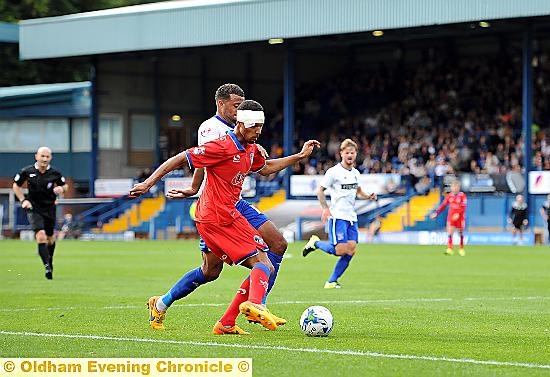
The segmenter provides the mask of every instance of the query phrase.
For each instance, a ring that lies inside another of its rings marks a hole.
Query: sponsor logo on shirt
[[[349,190],[353,189],[357,189],[358,188],[358,184],[356,183],[352,184],[343,184],[341,185],[341,189],[349,189]]]
[[[193,154],[198,155],[202,155],[206,152],[205,151],[204,147],[195,147],[193,150]]]
[[[36,174],[32,173],[28,175],[30,176],[28,177],[32,177],[31,178],[36,176]]]
[[[207,135],[212,131],[211,127],[208,127],[204,129],[201,132],[201,136],[203,136],[203,137]]]
[[[240,155],[237,155],[233,156],[233,162],[237,163],[240,162]]]

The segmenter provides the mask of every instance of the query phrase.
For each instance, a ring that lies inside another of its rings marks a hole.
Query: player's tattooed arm
[[[360,188],[362,187],[358,187],[357,193],[357,197],[360,199],[376,201],[377,199],[377,194],[375,193],[374,192],[369,194],[365,192]]]

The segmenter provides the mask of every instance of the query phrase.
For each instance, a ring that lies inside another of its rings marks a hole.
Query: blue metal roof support
[[[288,46],[285,53],[284,72],[284,98],[283,121],[283,143],[284,155],[288,155],[292,154],[293,150],[294,120],[295,111],[294,102],[295,76],[294,51],[291,46]],[[290,177],[292,174],[292,168],[287,168],[284,177],[286,192],[286,197],[290,198]]]
[[[153,77],[154,109],[155,123],[156,143],[155,150],[156,148],[155,159],[155,166],[159,166],[162,162],[162,153],[159,142],[161,134],[161,123],[160,94],[159,71],[159,63],[157,58],[155,57],[153,61]]]
[[[207,79],[206,64],[206,60],[203,54],[200,57],[200,71],[199,78],[200,76],[201,99],[201,111],[204,119],[207,119],[211,113],[210,106],[210,95],[208,92]],[[198,143],[198,139],[197,141],[193,136],[191,139]],[[198,134],[196,137],[198,138]]]
[[[523,44],[523,49],[522,102],[522,118],[524,142],[524,172],[525,182],[524,195],[528,208],[528,218],[530,224],[534,224],[533,211],[531,207],[532,201],[529,192],[529,172],[532,166],[531,160],[532,156],[531,140],[532,136],[532,127],[533,121],[532,116],[533,94],[532,62],[533,56],[532,50],[533,42],[533,33],[532,29],[529,25],[528,28],[524,33]]]
[[[91,149],[90,168],[89,191],[89,197],[95,197],[95,183],[98,173],[98,166],[99,150],[98,146],[99,134],[99,125],[98,102],[98,84],[97,69],[98,63],[95,57],[92,61],[90,69],[91,93],[91,110],[90,114],[91,136]]]

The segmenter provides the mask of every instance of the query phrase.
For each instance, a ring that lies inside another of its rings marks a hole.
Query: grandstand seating
[[[145,198],[138,202],[133,204],[117,217],[113,218],[107,223],[102,226],[99,232],[104,233],[119,233],[140,225],[141,223],[150,219],[158,213],[164,207],[165,199],[163,195],[150,198]]]
[[[425,220],[429,213],[433,210],[440,200],[439,191],[437,190],[432,190],[426,195],[421,195],[413,196],[410,201],[403,202],[400,206],[390,213],[386,218],[382,220],[382,230],[392,232],[403,231],[407,227],[411,227],[418,221]]]

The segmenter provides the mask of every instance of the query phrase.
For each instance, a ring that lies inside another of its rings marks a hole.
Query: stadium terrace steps
[[[132,206],[118,217],[113,219],[108,223],[103,225],[100,232],[105,233],[116,233],[123,232],[139,225],[143,222],[150,220],[152,218],[164,208],[165,203],[165,199],[163,195],[152,198],[145,198],[140,202]]]
[[[382,221],[381,229],[385,232],[396,232],[403,231],[405,226],[411,226],[416,222],[425,219],[429,212],[439,203],[440,197],[438,190],[433,190],[427,195],[414,196],[408,203],[405,203],[389,214]]]
[[[280,189],[272,195],[268,197],[262,197],[259,201],[256,206],[261,212],[265,212],[281,204],[286,201],[286,192],[284,189]]]

